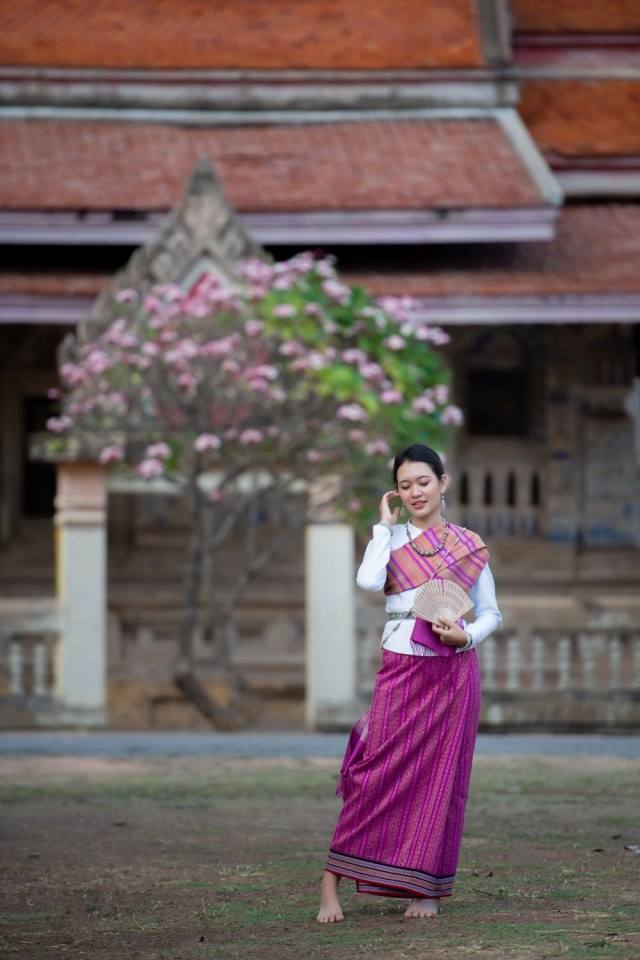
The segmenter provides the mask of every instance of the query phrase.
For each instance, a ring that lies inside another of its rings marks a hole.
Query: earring
[[[446,503],[444,494],[445,493],[441,494],[441,511],[443,515],[446,508]]]

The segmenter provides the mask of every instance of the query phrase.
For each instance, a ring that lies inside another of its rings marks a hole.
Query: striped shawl
[[[448,538],[442,550],[430,557],[422,557],[407,543],[391,552],[387,568],[387,576],[384,588],[384,594],[394,594],[418,587],[432,578],[452,580],[468,593],[489,559],[489,551],[479,535],[450,521]],[[422,550],[431,550],[438,545],[445,529],[445,521],[441,521],[421,533],[413,542]]]

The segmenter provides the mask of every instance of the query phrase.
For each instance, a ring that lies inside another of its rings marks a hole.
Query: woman
[[[341,875],[355,880],[357,892],[410,899],[404,917],[428,918],[437,915],[441,898],[451,895],[457,866],[481,697],[477,644],[495,630],[503,618],[496,604],[494,581],[488,563],[489,553],[480,536],[446,520],[441,513],[449,480],[437,452],[417,443],[396,456],[393,467],[394,489],[385,492],[380,502],[380,523],[376,523],[356,578],[358,586],[373,590],[385,589],[387,620],[382,637],[382,663],[376,677],[370,709],[353,728],[345,753],[336,792],[344,801],[331,842],[321,886],[319,922],[336,922],[344,919],[337,892]],[[449,579],[465,590],[476,608],[473,624],[441,618],[432,624],[410,614],[417,589],[430,579]],[[389,503],[398,498],[411,516],[407,523],[398,523],[400,506]]]

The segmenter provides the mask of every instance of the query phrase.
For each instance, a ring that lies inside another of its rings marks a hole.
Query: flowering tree
[[[173,479],[189,493],[192,517],[192,535],[185,589],[185,617],[181,640],[182,658],[191,663],[204,552],[219,549],[241,520],[254,517],[261,497],[282,517],[291,491],[328,473],[341,476],[331,500],[334,511],[359,526],[369,525],[380,490],[388,486],[389,453],[418,440],[441,446],[448,426],[462,422],[461,410],[449,402],[446,369],[435,347],[448,341],[447,333],[418,319],[409,298],[384,298],[376,302],[360,288],[352,288],[339,281],[332,258],[303,253],[276,265],[254,260],[242,263],[237,286],[224,286],[214,274],[204,274],[190,291],[175,285],[157,286],[142,298],[135,290],[122,290],[111,298],[112,321],[100,330],[89,327],[64,342],[61,359],[62,413],[48,422],[51,452],[93,450],[101,463],[133,468],[140,477]],[[220,663],[229,664],[229,626],[237,599],[291,533],[292,523],[283,523],[271,543],[237,572],[237,584],[210,626]]]

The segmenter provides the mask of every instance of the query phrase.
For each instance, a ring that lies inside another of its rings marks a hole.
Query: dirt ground
[[[356,894],[353,880],[340,883],[345,922],[328,925],[316,923],[318,886],[340,802],[334,793],[339,762],[334,759],[247,759],[122,760],[67,758],[0,760],[0,790],[2,870],[0,876],[0,954],[12,959],[87,958],[94,960],[204,960],[296,958],[327,960],[428,958],[434,960],[473,957],[496,960],[557,958],[640,960],[640,856],[624,847],[640,844],[640,760],[492,757],[475,758],[457,884],[442,913],[433,921],[403,920],[406,901]]]

